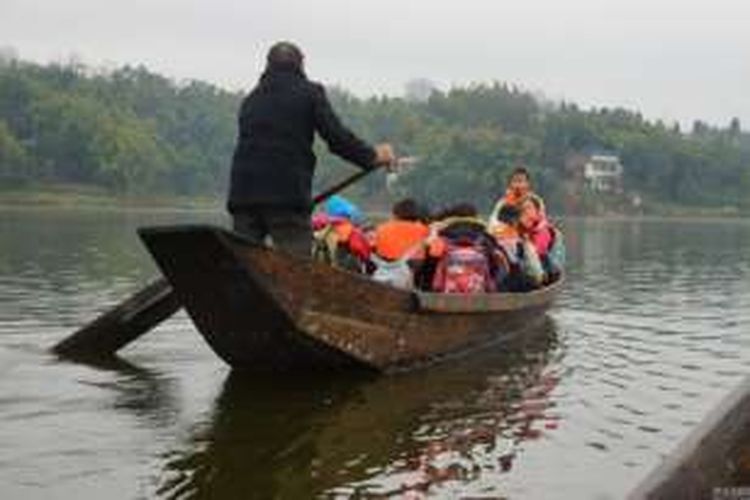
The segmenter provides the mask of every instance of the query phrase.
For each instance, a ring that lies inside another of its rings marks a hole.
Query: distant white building
[[[623,167],[618,157],[614,155],[602,154],[594,154],[589,156],[583,165],[583,178],[587,187],[593,191],[600,192],[617,192],[621,190],[622,183]]]

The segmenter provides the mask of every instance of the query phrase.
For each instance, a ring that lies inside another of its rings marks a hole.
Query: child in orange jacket
[[[502,222],[498,220],[498,216],[502,208],[508,205],[516,207],[520,210],[522,201],[530,197],[534,198],[538,203],[541,218],[546,218],[545,207],[542,198],[533,192],[529,172],[524,167],[517,167],[511,174],[508,179],[508,183],[506,191],[503,197],[498,201],[493,209],[489,218],[488,225],[489,231],[494,234],[502,229]]]

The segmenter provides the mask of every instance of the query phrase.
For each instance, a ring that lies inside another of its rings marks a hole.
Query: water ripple
[[[155,270],[133,236],[136,225],[180,219],[173,215],[46,215],[0,224],[0,240],[7,244],[0,259],[0,481],[8,497],[129,498],[236,498],[251,490],[260,496],[293,498],[362,496],[560,498],[623,497],[750,369],[750,225],[745,223],[567,220],[570,262],[566,289],[545,328],[518,348],[493,350],[424,371],[374,380],[242,380],[230,375],[199,338],[185,313],[179,314],[126,350],[122,361],[103,367],[55,361],[44,349],[146,282]]]

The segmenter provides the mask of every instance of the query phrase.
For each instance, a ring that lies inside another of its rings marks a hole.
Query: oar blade
[[[163,278],[151,283],[114,307],[110,309],[57,344],[52,349],[56,354],[66,357],[93,357],[114,355],[117,351],[175,313],[181,306],[169,283]]]

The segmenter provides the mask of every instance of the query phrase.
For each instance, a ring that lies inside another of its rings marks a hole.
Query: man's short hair
[[[303,52],[294,44],[287,41],[281,41],[273,45],[269,50],[266,57],[268,69],[281,69],[302,70],[304,57]]]

